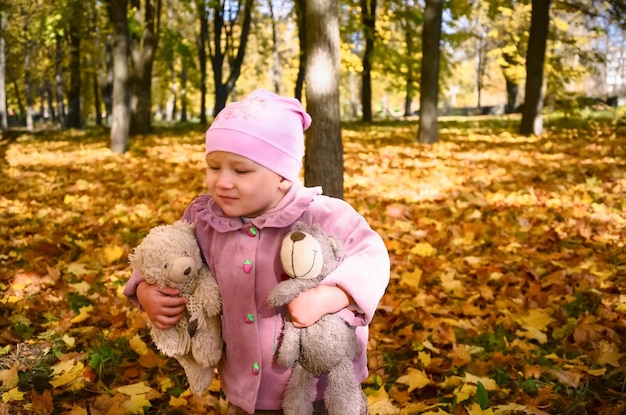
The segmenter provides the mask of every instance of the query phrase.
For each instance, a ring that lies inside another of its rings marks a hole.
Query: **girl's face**
[[[209,193],[228,217],[256,217],[276,206],[285,194],[290,183],[274,172],[245,157],[228,152],[217,151],[207,154],[206,184]]]

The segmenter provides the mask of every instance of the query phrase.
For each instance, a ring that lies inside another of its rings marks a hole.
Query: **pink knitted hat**
[[[230,103],[218,114],[206,133],[206,154],[215,151],[224,151],[243,156],[275,172],[286,179],[294,182],[298,181],[304,153],[304,131],[311,125],[311,118],[297,99],[282,97],[268,91],[259,89],[254,91],[240,101]]]

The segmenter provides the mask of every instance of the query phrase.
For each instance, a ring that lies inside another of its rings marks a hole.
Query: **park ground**
[[[545,117],[545,133],[536,138],[518,135],[519,118],[503,116],[446,118],[440,120],[440,141],[432,145],[417,144],[417,120],[394,120],[366,125],[344,124],[345,196],[382,236],[391,256],[391,282],[370,328],[370,377],[363,383],[372,415],[403,414],[624,414],[626,409],[626,139],[625,108],[598,113],[591,112]],[[151,227],[178,219],[187,203],[203,189],[203,130],[196,126],[157,129],[154,135],[133,138],[130,152],[120,156],[109,151],[105,130],[14,132],[0,136],[0,291],[0,414],[221,414],[225,406],[217,377],[206,397],[191,396],[177,363],[156,353],[147,333],[145,316],[120,293],[130,273],[127,256]]]

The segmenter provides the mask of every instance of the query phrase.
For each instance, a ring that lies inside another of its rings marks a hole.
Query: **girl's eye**
[[[215,166],[208,166],[207,169],[213,171],[218,171],[219,169],[219,167]]]
[[[240,174],[245,174],[250,172],[247,170],[243,170],[235,169],[235,173]]]

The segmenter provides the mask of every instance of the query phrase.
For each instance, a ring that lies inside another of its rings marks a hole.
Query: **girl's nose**
[[[216,185],[221,188],[228,188],[232,187],[232,180],[230,176],[227,172],[221,172],[218,176],[216,181]]]

